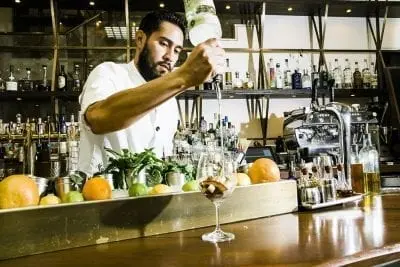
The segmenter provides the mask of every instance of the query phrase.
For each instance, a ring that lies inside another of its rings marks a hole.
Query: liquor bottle
[[[353,74],[353,79],[354,89],[362,89],[363,82],[362,78],[361,73],[359,70],[358,62],[355,62],[355,70]]]
[[[270,83],[270,89],[275,89],[277,88],[276,83],[276,77],[275,66],[272,58],[270,58],[269,67]]]
[[[372,144],[371,139],[371,135],[368,133],[364,135],[363,146],[359,154],[363,166],[364,180],[363,178],[364,193],[369,194],[379,194],[381,189],[381,185],[379,167],[379,154],[375,147]]]
[[[90,74],[94,68],[94,65],[92,64],[91,63],[88,67],[87,73],[85,81],[87,80]]]
[[[364,67],[362,71],[362,85],[364,89],[370,89],[371,87],[371,72],[369,68],[368,67],[368,63],[367,59],[364,59]]]
[[[352,75],[350,63],[348,59],[345,59],[345,67],[343,71],[343,78],[344,82],[343,85],[343,89],[352,89],[353,85],[352,84]]]
[[[42,65],[42,70],[43,76],[41,81],[39,85],[39,91],[50,91],[50,87],[49,83],[47,79],[47,65]]]
[[[370,81],[372,90],[373,89],[377,89],[378,87],[378,78],[377,71],[375,67],[374,62],[371,62],[371,66],[370,70],[371,74]]]
[[[327,70],[325,64],[321,64],[320,67],[320,80],[319,78],[320,84],[320,88],[323,89],[328,89],[328,85],[329,75]]]
[[[31,78],[31,70],[30,68],[26,68],[26,76],[22,81],[21,79],[22,89],[24,91],[28,91],[30,92],[34,90],[34,86],[33,82]]]
[[[1,76],[0,77],[0,92],[2,92],[6,90],[6,84],[4,80],[3,80]]]
[[[75,64],[74,67],[74,71],[72,76],[73,80],[72,85],[72,91],[81,91],[81,83],[80,72],[80,68],[79,64]]]
[[[285,64],[283,72],[283,89],[292,89],[292,82],[291,71],[289,67],[289,64],[288,59],[285,59]]]
[[[278,63],[276,63],[276,88],[279,89],[283,89],[283,76],[282,72],[280,68],[280,64]]]
[[[59,127],[58,127],[60,135],[61,134],[67,134],[67,126],[65,118],[65,116],[61,114],[59,120]]]
[[[57,87],[59,91],[67,91],[67,74],[66,76],[64,65],[61,65],[60,67],[60,71],[58,75],[57,83]]]
[[[6,177],[6,173],[4,172],[6,172],[5,159],[5,149],[2,145],[1,143],[0,146],[0,181],[2,180]]]
[[[302,80],[301,73],[297,70],[299,69],[295,69],[294,73],[292,75],[292,89],[302,89]]]
[[[310,89],[312,88],[312,84],[310,74],[309,76],[308,71],[306,68],[303,73],[304,73],[302,77],[302,88],[305,89]]]
[[[23,127],[22,123],[21,114],[16,114],[16,119],[15,134],[20,135],[22,135],[23,131]]]
[[[223,83],[223,90],[232,90],[233,86],[232,72],[230,68],[229,60],[227,57],[226,62],[226,67],[224,75]]]
[[[18,85],[16,80],[14,76],[14,66],[12,65],[10,65],[10,76],[8,78],[6,82],[6,90],[9,91],[17,91],[18,89]]]
[[[222,31],[220,21],[216,15],[216,11],[215,6],[213,0],[184,0],[185,15],[188,23],[189,33],[189,38],[192,44],[195,46],[198,44],[211,38],[219,39],[222,35]]]
[[[200,123],[200,132],[204,134],[207,132],[207,122],[204,118],[204,116],[201,116]]]
[[[311,75],[311,83],[313,83],[316,79],[317,81],[316,87],[319,88],[320,88],[319,83],[319,73],[316,67],[316,65],[313,65]]]
[[[244,84],[244,88],[249,89],[254,89],[254,84],[250,76],[250,73],[248,72],[246,72],[246,77],[243,84]]]
[[[334,87],[334,88],[339,89],[343,88],[342,87],[342,71],[338,61],[338,59],[335,59],[334,67],[333,72],[333,79],[335,80]]]
[[[235,73],[235,77],[233,83],[233,87],[236,89],[242,89],[243,87],[243,82],[241,78],[240,79],[240,74],[237,70]]]

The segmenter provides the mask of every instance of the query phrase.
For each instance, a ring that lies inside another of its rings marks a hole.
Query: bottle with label
[[[90,74],[94,68],[94,65],[92,64],[91,63],[88,67],[87,73],[85,81],[87,80]]]
[[[254,84],[250,76],[250,73],[248,72],[246,72],[246,77],[243,83],[245,89],[254,89]]]
[[[184,0],[185,15],[188,23],[189,34],[189,38],[192,44],[195,46],[211,38],[219,39],[222,35],[222,31],[220,22],[216,14],[215,6],[213,0]]]
[[[279,63],[276,63],[276,88],[279,89],[283,89],[283,75],[281,70],[280,65]]]
[[[342,71],[338,61],[338,59],[335,59],[334,63],[333,76],[334,81],[335,79],[334,88],[337,89],[341,89],[342,87]]]
[[[243,87],[243,82],[241,78],[240,79],[240,74],[237,70],[235,73],[234,83],[233,81],[233,87],[236,89],[242,89]]]
[[[207,133],[207,122],[204,118],[204,116],[201,116],[200,123],[200,132],[204,134]]]
[[[33,82],[31,78],[31,70],[30,68],[26,68],[26,76],[22,81],[21,79],[22,89],[23,91],[27,91],[30,92],[34,90],[34,86]]]
[[[229,60],[227,57],[226,62],[226,67],[224,75],[223,84],[223,90],[232,90],[233,86],[232,72],[230,68]]]
[[[2,92],[6,90],[6,84],[4,80],[3,80],[1,76],[0,77],[0,92]]]
[[[291,71],[289,65],[288,59],[285,59],[285,64],[283,72],[283,89],[292,89],[292,82]]]
[[[319,83],[319,73],[317,69],[316,65],[314,65],[312,66],[311,79],[311,83],[313,83],[316,79],[317,81],[316,88],[320,88]]]
[[[74,67],[74,71],[72,77],[73,77],[72,86],[72,91],[77,91],[77,92],[81,91],[81,83],[80,72],[80,68],[79,64],[75,64]]]
[[[371,62],[371,66],[370,70],[371,74],[370,81],[372,90],[373,89],[377,89],[378,87],[378,78],[377,71],[375,67],[374,62]]]
[[[359,70],[358,62],[355,62],[355,70],[353,74],[353,81],[354,89],[362,89],[363,81],[361,73]]]
[[[50,91],[50,85],[47,78],[47,65],[42,65],[42,80],[40,82],[39,87],[39,91]]]
[[[364,89],[370,89],[371,87],[371,71],[368,66],[368,62],[367,59],[364,59],[364,67],[362,71],[362,81],[363,81],[362,85]]]
[[[311,89],[312,87],[311,78],[309,74],[308,75],[308,71],[306,68],[303,73],[304,73],[302,79],[302,88],[305,89]]]
[[[60,71],[58,75],[57,83],[57,87],[59,91],[67,91],[67,76],[66,74],[64,65],[61,65],[60,67]]]
[[[350,63],[348,59],[345,59],[345,67],[343,71],[343,89],[352,89],[353,85],[352,84],[352,73]]]
[[[275,66],[272,58],[270,58],[269,67],[270,86],[270,89],[274,89],[278,88],[276,86],[276,77]]]
[[[18,85],[16,80],[14,76],[14,66],[12,65],[10,65],[10,75],[6,81],[6,90],[9,91],[17,91],[18,89]]]
[[[361,161],[363,165],[363,174],[364,178],[363,181],[364,193],[369,194],[379,194],[381,189],[381,185],[379,167],[379,154],[374,145],[372,145],[371,139],[371,135],[368,133],[364,135],[363,146],[360,151],[359,156]]]
[[[292,75],[292,89],[302,89],[302,80],[301,73],[297,70],[299,69],[295,69],[294,73]]]
[[[320,88],[323,89],[328,89],[328,85],[329,75],[327,70],[325,64],[321,64],[320,67],[320,80],[319,78],[320,84]]]

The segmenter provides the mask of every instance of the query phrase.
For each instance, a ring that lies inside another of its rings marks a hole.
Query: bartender
[[[185,19],[178,14],[166,11],[154,11],[144,17],[135,36],[136,51],[134,60],[126,64],[118,64],[111,62],[105,62],[97,66],[89,75],[79,99],[81,107],[81,129],[79,159],[78,169],[91,176],[99,170],[99,165],[104,167],[108,164],[104,146],[116,151],[126,148],[134,152],[141,152],[146,148],[152,148],[160,158],[163,153],[170,154],[172,150],[172,142],[178,118],[178,111],[175,96],[191,87],[201,84],[215,73],[219,73],[223,68],[225,54],[223,50],[215,39],[207,40],[194,48],[182,66],[172,71],[183,48],[186,24]]]

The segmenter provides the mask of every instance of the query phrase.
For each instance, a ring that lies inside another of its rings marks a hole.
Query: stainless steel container
[[[185,181],[185,175],[181,173],[175,172],[170,172],[166,174],[167,185],[168,184],[174,192],[177,192],[182,191],[182,186],[184,185]]]
[[[322,202],[320,191],[318,188],[319,187],[306,187],[301,189],[301,197],[302,203],[313,204],[318,204]]]
[[[46,191],[48,186],[48,181],[50,181],[46,178],[34,176],[30,176],[31,179],[35,181],[36,185],[38,186],[39,194],[40,196],[44,195]]]
[[[66,177],[59,177],[55,179],[55,187],[56,195],[62,199],[64,199],[64,196],[69,192],[73,190],[74,190],[70,179],[67,175]]]
[[[322,193],[324,197],[324,202],[327,202],[336,200],[336,189],[335,180],[333,179],[323,179],[321,189],[322,187]]]

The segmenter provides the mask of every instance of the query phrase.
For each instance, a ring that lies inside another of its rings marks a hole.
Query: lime
[[[61,203],[61,199],[56,196],[53,194],[49,194],[44,197],[40,199],[39,205],[53,205]]]
[[[63,202],[68,203],[80,202],[84,201],[83,194],[77,191],[70,191],[64,196],[63,201]]]
[[[159,194],[170,193],[172,192],[171,188],[167,185],[163,184],[158,184],[153,187],[153,188],[149,193],[149,194],[154,195]]]
[[[128,192],[130,197],[139,196],[147,195],[148,193],[148,189],[146,185],[142,183],[135,183],[131,185]]]
[[[182,187],[182,190],[186,192],[193,191],[199,191],[199,184],[197,180],[187,181]]]

